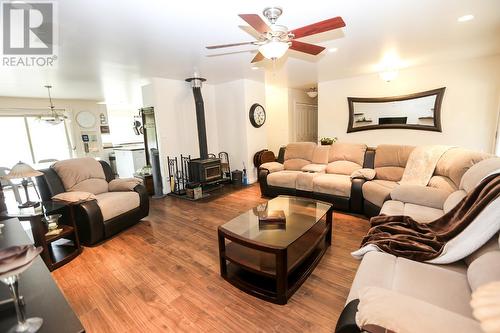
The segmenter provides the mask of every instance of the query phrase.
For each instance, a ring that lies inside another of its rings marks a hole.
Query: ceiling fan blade
[[[310,25],[295,29],[291,31],[295,36],[295,38],[300,38],[320,33],[331,30],[337,29],[345,26],[345,23],[341,17],[337,17],[318,22]]]
[[[241,18],[245,21],[257,31],[262,34],[267,32],[270,30],[268,26],[262,19],[259,15],[255,14],[239,14],[240,19]]]
[[[206,46],[207,49],[215,49],[229,47],[245,45],[250,45],[256,43],[254,42],[242,42],[240,43],[225,44],[219,45]]]
[[[258,52],[251,62],[252,63],[259,62],[263,60],[264,60],[264,55],[263,57],[262,53]]]
[[[292,44],[290,47],[290,49],[309,54],[313,55],[317,55],[322,52],[326,48],[312,44],[302,42],[294,40],[292,40]]]

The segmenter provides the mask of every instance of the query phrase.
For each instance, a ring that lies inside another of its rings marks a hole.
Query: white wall
[[[404,69],[394,81],[387,83],[383,81],[375,74],[318,83],[319,115],[318,125],[319,137],[328,136],[338,136],[340,141],[362,142],[371,145],[386,143],[394,143],[415,145],[432,144],[442,144],[455,145],[487,152],[494,152],[494,138],[497,126],[497,116],[499,108],[500,82],[500,56],[495,56],[458,61],[444,64]],[[387,129],[357,132],[347,134],[348,112],[347,97],[380,97],[401,95],[439,88],[446,87],[441,113],[443,133],[414,130]]]
[[[182,154],[185,156],[189,155],[193,158],[199,157],[199,150],[196,121],[195,103],[191,87],[187,82],[183,81],[159,78],[153,78],[150,84],[143,86],[143,100],[144,106],[153,106],[155,109],[155,118],[157,126],[157,134],[164,185],[164,191],[168,193],[169,189],[167,185],[168,174],[167,156],[174,157],[178,157]],[[202,90],[204,102],[207,134],[208,150],[211,154],[219,152],[217,118],[215,112],[214,86],[208,84],[204,84]]]
[[[266,114],[268,126],[267,136],[268,148],[270,150],[277,154],[281,146],[287,144],[290,140],[290,123],[288,93],[288,88],[277,83],[274,83],[266,77],[265,93],[266,103]]]
[[[97,137],[98,142],[96,144],[98,151],[86,155],[98,157],[102,155],[102,146],[100,130],[100,122],[99,117],[101,113],[107,114],[105,105],[97,104],[97,101],[93,100],[54,99],[53,103],[57,109],[65,109],[70,116],[70,120],[68,128],[71,133],[71,140],[74,147],[74,157],[80,157],[85,155],[81,138],[81,132],[93,132]],[[40,98],[0,97],[0,114],[9,115],[22,115],[30,113],[29,110],[21,110],[21,108],[30,108],[37,113],[49,111],[49,99]],[[90,111],[96,116],[96,123],[94,128],[86,129],[81,129],[76,122],[75,117],[81,111]]]
[[[110,128],[110,135],[103,135],[103,141],[105,141],[104,137],[115,145],[125,143],[143,143],[143,135],[134,135],[133,126],[134,116],[140,115],[138,109],[131,106],[111,105],[107,105],[108,121]]]

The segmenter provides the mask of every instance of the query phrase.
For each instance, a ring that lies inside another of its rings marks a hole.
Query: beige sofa
[[[462,260],[448,265],[439,265],[417,262],[380,252],[369,252],[363,258],[357,272],[347,299],[346,307],[338,322],[336,332],[359,332],[361,327],[381,326],[385,329],[400,331],[467,332],[481,332],[478,322],[473,317],[470,303],[472,291],[489,282],[500,280],[500,252],[498,234],[486,244]],[[447,163],[441,162],[435,173],[435,177],[443,177],[438,181],[450,187],[406,187],[402,185],[390,193],[391,199],[383,204],[382,213],[393,215],[409,214],[419,221],[424,222],[442,215],[453,207],[487,175],[500,168],[500,158],[486,159],[469,168],[470,163],[483,156],[472,154],[460,154],[458,149],[444,156]],[[419,320],[406,320],[408,311],[426,315],[418,315]]]
[[[337,209],[357,211],[361,212],[362,204],[361,188],[364,180],[360,179],[351,179],[351,175],[354,171],[362,169],[365,164],[365,158],[367,146],[363,144],[337,143],[330,146],[319,146],[314,143],[306,142],[288,144],[285,151],[284,163],[273,162],[265,163],[259,167],[259,178],[262,194],[271,197],[281,194],[295,195],[333,202]]]

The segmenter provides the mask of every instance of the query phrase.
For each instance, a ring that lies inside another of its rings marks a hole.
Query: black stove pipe
[[[206,128],[204,107],[204,103],[200,87],[193,87],[193,93],[195,101],[196,108],[196,112],[198,135],[200,158],[203,159],[207,159],[208,157],[207,137],[206,132]]]
[[[198,136],[200,156],[201,159],[208,159],[208,152],[207,141],[206,128],[204,107],[204,103],[201,91],[201,83],[207,80],[196,76],[195,77],[186,79],[186,81],[192,83],[192,88],[195,101],[196,112],[197,124]]]

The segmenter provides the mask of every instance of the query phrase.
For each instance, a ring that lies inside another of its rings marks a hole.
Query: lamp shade
[[[25,163],[20,161],[15,165],[13,167],[8,174],[4,177],[8,179],[14,179],[32,177],[43,175],[43,173],[34,169],[29,165]]]
[[[285,54],[289,47],[289,45],[287,42],[275,41],[271,41],[259,47],[259,51],[265,58],[270,59],[277,59],[281,57]]]

